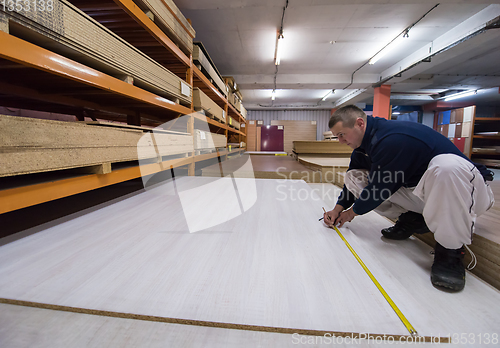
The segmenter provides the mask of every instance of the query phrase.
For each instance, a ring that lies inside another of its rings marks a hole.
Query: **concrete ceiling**
[[[277,70],[274,62],[276,40],[286,0],[174,0],[185,16],[191,20],[196,32],[195,40],[203,43],[221,74],[234,77],[243,96],[243,105],[249,109],[303,108],[333,108],[349,103],[363,102],[372,105],[374,87],[381,83],[392,85],[391,105],[418,105],[434,103],[438,93],[450,90],[485,89],[469,99],[479,103],[500,105],[498,89],[500,83],[500,31],[497,27],[500,14],[500,0],[487,3],[480,1],[443,1],[409,30],[409,36],[373,65],[366,64],[374,55],[438,3],[431,1],[389,0],[289,0],[285,11],[283,27],[283,53]],[[336,91],[325,101],[320,101],[332,88]],[[271,101],[271,92],[276,87],[276,101]]]

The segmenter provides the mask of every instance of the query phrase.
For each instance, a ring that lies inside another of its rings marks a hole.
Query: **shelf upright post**
[[[229,101],[227,100],[225,105],[224,108],[226,117],[225,122],[224,120],[226,126],[225,131],[225,136],[228,143],[229,141],[229,130],[228,132],[229,125],[228,127],[229,121],[228,123],[229,117],[229,112],[228,114],[229,108]],[[228,145],[226,150],[225,160],[229,159],[228,158],[229,150],[229,146]]]
[[[192,55],[189,55],[189,61],[190,63],[187,70],[186,75],[186,79],[187,83],[191,86],[191,105],[190,103],[191,112],[188,124],[188,131],[192,136],[194,141],[195,132],[194,134],[194,97],[193,88],[194,84],[193,75],[193,62]],[[195,176],[195,154],[194,149],[191,155],[192,162],[188,166],[188,176]]]

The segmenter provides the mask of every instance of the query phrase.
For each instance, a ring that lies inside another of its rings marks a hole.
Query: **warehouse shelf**
[[[119,169],[107,174],[95,174],[73,177],[46,182],[6,189],[0,191],[0,214],[58,199],[84,192],[127,181],[141,177],[143,175],[149,175],[157,173],[161,171],[188,165],[193,163],[193,158],[183,158],[170,160],[159,163],[153,163],[141,167],[135,166],[128,168]]]
[[[126,115],[140,113],[142,117],[158,121],[164,121],[175,117],[179,114],[191,114],[191,109],[175,103],[165,98],[130,84],[57,54],[6,33],[0,31],[0,68],[2,72],[2,80],[0,84],[0,104],[3,106],[64,113],[77,114],[85,109],[103,112],[99,117],[116,120],[119,114]]]
[[[131,0],[93,0],[89,1],[85,0],[70,0],[70,2],[95,20],[103,25],[144,53],[166,67],[175,74],[181,78],[187,81],[186,71],[191,65],[191,61],[189,52],[185,52],[180,48]]]
[[[193,134],[195,120],[207,122],[211,132],[242,140],[246,135],[243,131],[234,129],[227,124],[194,112],[191,98],[190,108],[180,104],[179,99],[157,94],[156,89],[146,90],[142,84],[134,85],[124,76],[118,76],[113,69],[96,64],[89,65],[90,61],[66,55],[64,47],[45,45],[30,28],[16,24],[10,34],[0,31],[0,69],[2,78],[0,82],[0,106],[73,115],[82,121],[86,118],[124,122],[130,125],[155,127],[183,115],[194,115],[187,131]],[[185,53],[137,6],[130,0],[120,0],[90,1],[70,0],[70,4],[77,7],[118,36],[117,40],[125,41],[188,83],[191,88],[198,87],[202,90],[225,111],[226,116],[230,115],[238,121],[244,119],[240,114],[193,63],[191,55]],[[187,167],[189,175],[194,175],[194,167],[197,162],[238,154],[246,150],[242,148],[231,150],[225,149],[214,153],[202,154],[189,153],[185,157],[166,160],[140,167],[136,164],[113,164],[113,170],[106,174],[79,174],[69,171],[48,172],[46,177],[53,177],[47,183],[35,174],[18,175],[16,179],[19,185],[1,190],[0,214],[138,178],[146,174],[152,174],[178,167]],[[11,181],[0,178],[3,183]]]
[[[193,115],[195,119],[200,120],[206,122],[211,125],[215,126],[221,129],[227,130],[231,130],[231,128],[226,124],[220,122],[216,120],[210,118],[206,116],[199,113],[194,113]]]
[[[135,165],[125,168],[114,170],[110,173],[106,174],[96,174],[72,176],[66,174],[62,171],[58,173],[41,173],[46,176],[48,174],[49,179],[42,180],[36,179],[31,181],[40,181],[42,182],[20,185],[14,185],[15,187],[0,190],[0,214],[74,195],[127,181],[168,170],[219,157],[241,153],[245,151],[245,147],[229,151],[224,149],[211,153],[190,157],[178,158],[164,161],[160,163],[152,163],[141,166]],[[28,176],[22,176],[25,182],[30,182],[25,178]],[[8,181],[11,178],[4,178],[0,180]]]
[[[229,109],[228,108],[229,114],[229,115],[233,115],[238,117],[239,118],[239,122],[246,122],[245,118],[243,118],[243,117],[239,111],[230,103],[228,103]]]
[[[473,135],[473,138],[480,139],[499,140],[500,140],[500,135]]]
[[[208,79],[197,67],[193,65],[193,87],[198,87],[209,97],[216,103],[220,106],[224,108],[228,103],[227,99]]]
[[[500,117],[478,117],[473,121],[478,122],[498,122],[500,121]]]
[[[472,124],[471,159],[474,161],[488,166],[497,168],[499,167],[500,147],[500,118],[498,114],[491,117],[474,117]]]

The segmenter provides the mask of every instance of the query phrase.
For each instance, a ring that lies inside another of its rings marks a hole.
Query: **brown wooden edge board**
[[[167,323],[217,328],[275,333],[292,334],[296,334],[314,336],[323,336],[327,334],[336,337],[347,337],[359,339],[367,338],[375,340],[387,340],[389,336],[394,340],[405,342],[402,338],[411,339],[411,342],[429,342],[438,343],[436,338],[427,336],[419,336],[415,337],[408,335],[366,334],[351,332],[325,331],[321,330],[300,329],[240,324],[227,323],[207,321],[187,319],[163,317],[137,314],[90,309],[49,304],[28,301],[0,298],[0,303],[21,306],[61,311],[84,314],[108,317]],[[439,337],[439,343],[450,343],[450,337]]]
[[[95,174],[82,176],[26,186],[3,190],[0,191],[0,214],[16,210],[65,197],[107,186],[141,177],[143,175],[150,175],[165,170],[190,164],[199,160],[194,157],[187,157],[185,158],[175,159],[162,162],[149,164],[141,167],[137,166],[129,168],[119,169],[107,174]]]
[[[153,163],[141,167],[139,166],[129,168],[119,169],[107,174],[93,174],[43,183],[19,187],[10,189],[0,190],[0,214],[20,209],[58,199],[123,182],[141,177],[143,175],[149,175],[174,168],[198,162],[217,157],[220,157],[245,151],[245,148],[230,151],[222,150],[212,153],[183,158],[169,160],[159,163]]]

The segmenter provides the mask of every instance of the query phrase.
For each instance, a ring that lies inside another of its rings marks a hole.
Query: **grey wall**
[[[270,125],[272,120],[287,120],[310,121],[317,121],[317,131],[316,140],[323,140],[323,132],[328,131],[328,122],[330,118],[331,110],[249,110],[247,116],[247,120],[263,120],[265,125]]]

